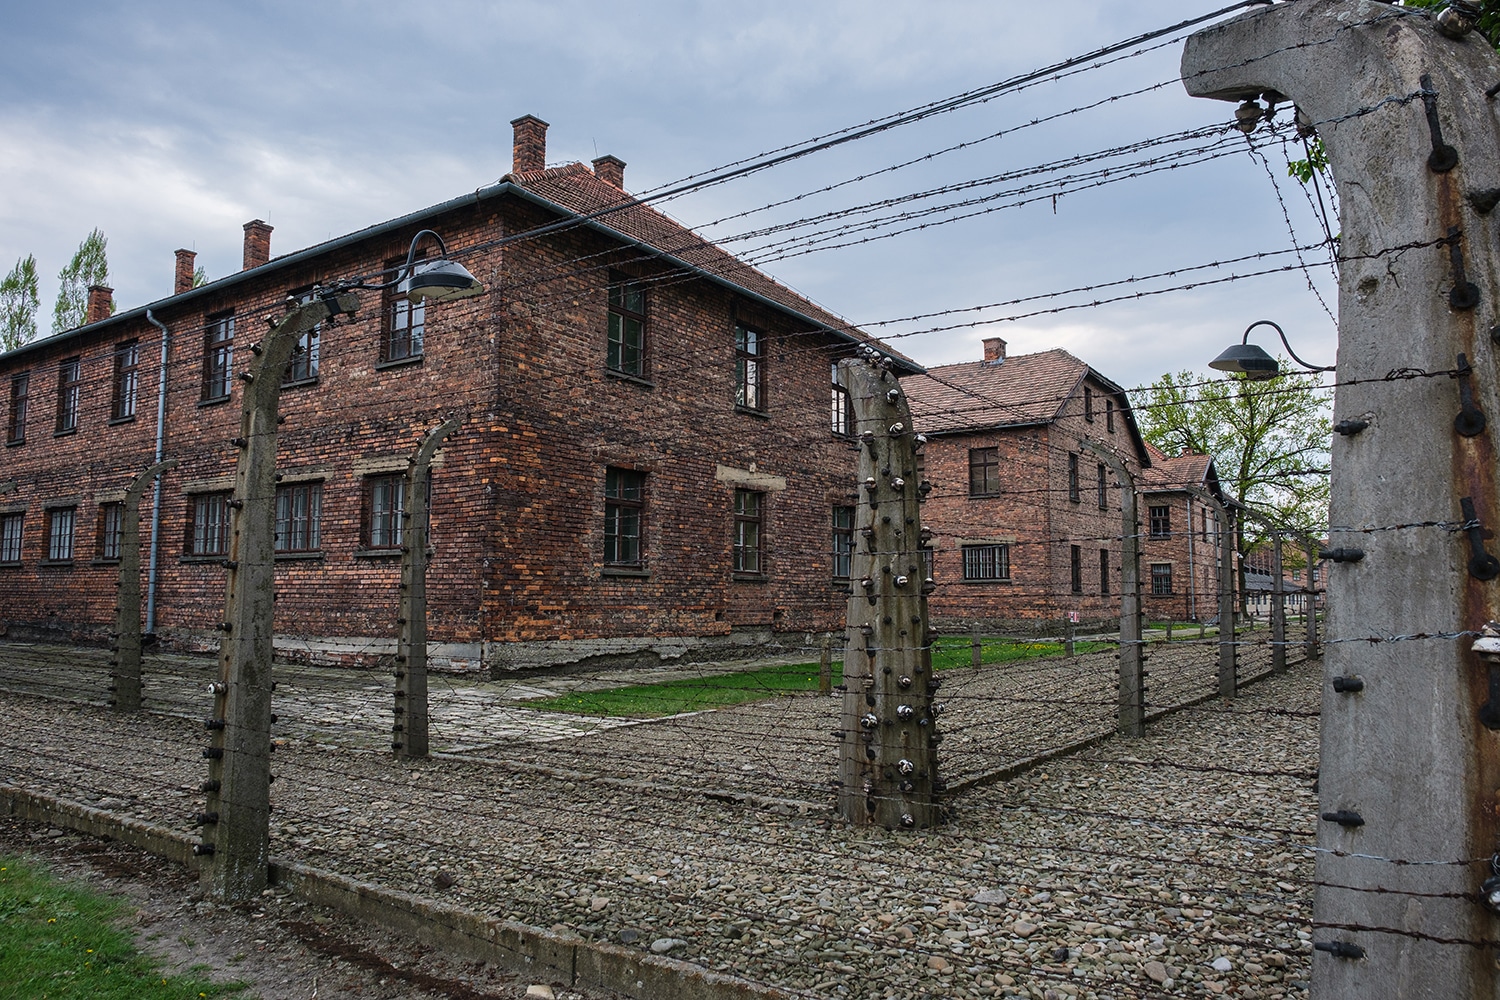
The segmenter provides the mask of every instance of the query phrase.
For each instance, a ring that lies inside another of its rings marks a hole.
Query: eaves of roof
[[[221,293],[242,284],[309,261],[351,245],[411,227],[456,210],[511,195],[554,212],[629,245],[647,251],[679,267],[827,333],[854,344],[874,346],[905,374],[922,374],[925,370],[919,364],[845,332],[831,327],[785,305],[689,263],[640,240],[628,236],[598,220],[610,210],[582,215],[504,179],[456,198],[274,259],[267,263],[119,313],[90,324],[27,343],[0,356],[6,360],[63,343],[87,333],[94,334],[166,310],[174,310],[201,297]],[[516,233],[511,238],[533,237],[536,232]]]

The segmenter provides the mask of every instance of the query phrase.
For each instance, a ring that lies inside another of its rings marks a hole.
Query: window
[[[736,324],[735,330],[736,350],[736,405],[750,410],[765,410],[764,360],[764,334],[753,328]]]
[[[737,488],[734,500],[733,572],[744,574],[759,574],[763,572],[762,535],[764,506],[762,493]]]
[[[420,358],[424,355],[425,301],[412,302],[402,293],[399,284],[387,292],[385,304],[380,359],[383,363],[398,362]],[[405,261],[403,257],[388,263],[388,268],[395,270],[404,269]]]
[[[118,345],[114,352],[113,369],[111,413],[111,420],[126,420],[135,417],[139,379],[139,351],[137,342],[132,341]]]
[[[81,388],[81,359],[73,358],[62,362],[59,368],[56,434],[62,434],[74,432],[77,428]]]
[[[1112,433],[1115,431],[1115,423],[1114,419],[1115,409],[1113,400],[1106,399],[1105,404],[1105,408],[1106,428],[1107,432]]]
[[[1107,510],[1107,492],[1106,469],[1105,464],[1099,463],[1097,470],[1097,505],[1099,510]]]
[[[47,558],[49,562],[69,562],[73,560],[74,534],[76,508],[72,507],[52,508],[47,512],[48,526],[48,551]]]
[[[203,378],[201,400],[206,401],[225,399],[230,395],[233,359],[233,343],[235,328],[234,317],[231,313],[208,317],[205,338]]]
[[[401,547],[404,516],[404,477],[400,475],[373,476],[366,480],[368,521],[366,544],[373,549],[392,549]]]
[[[319,367],[321,322],[301,334],[289,360],[282,384],[292,384],[317,380]]]
[[[0,515],[0,564],[17,564],[21,561],[24,514],[17,512]]]
[[[1081,547],[1073,544],[1070,548],[1070,574],[1071,592],[1076,593],[1082,593]]]
[[[10,408],[7,429],[7,442],[13,444],[24,443],[28,400],[29,373],[19,373],[11,377]]]
[[[851,576],[852,564],[852,555],[854,551],[854,508],[850,506],[834,506],[832,510],[832,574],[835,579],[846,579]]]
[[[831,427],[834,434],[847,437],[853,435],[854,423],[851,399],[846,389],[838,382],[836,361],[832,365],[831,406]]]
[[[320,548],[321,496],[322,485],[319,481],[278,486],[275,495],[274,549],[278,553],[300,553],[317,552]]]
[[[968,581],[991,580],[1010,580],[1009,546],[1006,544],[962,545],[963,567],[963,579]]]
[[[1172,566],[1168,564],[1152,564],[1150,568],[1151,572],[1151,593],[1156,596],[1173,594],[1172,583]]]
[[[639,567],[643,565],[642,541],[644,534],[645,473],[612,467],[607,469],[605,486],[604,562],[608,566]]]
[[[1079,456],[1075,453],[1070,453],[1068,457],[1068,488],[1069,500],[1075,503],[1080,502],[1079,463]]]
[[[1171,533],[1171,508],[1167,505],[1151,505],[1149,509],[1149,536],[1154,539],[1169,538]]]
[[[196,556],[223,556],[228,554],[229,526],[229,492],[196,495],[191,498],[191,518],[188,531],[188,554]]]
[[[1000,493],[998,447],[969,449],[969,492],[971,497],[994,496]]]
[[[118,561],[121,557],[123,540],[124,504],[119,502],[113,502],[100,505],[97,558],[102,561]]]
[[[608,292],[607,366],[610,370],[637,377],[646,377],[646,298],[643,283],[630,280],[620,274],[611,274]]]
[[[1099,549],[1100,594],[1106,596],[1110,594],[1110,566],[1109,549]]]
[[[1084,416],[1086,421],[1093,422],[1094,418],[1094,395],[1091,387],[1084,386]]]

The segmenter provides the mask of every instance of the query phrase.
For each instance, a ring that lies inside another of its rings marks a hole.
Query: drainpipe
[[[159,541],[163,487],[162,476],[157,476],[154,480],[144,635],[154,635],[156,622],[156,596],[157,592]],[[160,331],[162,336],[157,405],[154,463],[163,462],[164,454],[168,354],[170,335],[167,327],[156,319],[148,307],[145,314],[146,319]]]

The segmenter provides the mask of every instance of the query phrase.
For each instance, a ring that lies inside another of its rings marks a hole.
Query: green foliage
[[[39,305],[39,297],[35,257],[28,255],[16,264],[0,283],[0,352],[13,350],[34,339],[37,333],[36,316]]]
[[[1325,173],[1328,168],[1328,160],[1326,150],[1320,137],[1313,136],[1306,147],[1309,154],[1307,159],[1288,161],[1288,174],[1304,184],[1310,183],[1315,173]]]
[[[209,278],[204,267],[200,265],[194,271],[192,278],[192,288],[200,287],[209,283]]]
[[[129,934],[118,927],[122,906],[112,899],[57,881],[41,868],[17,859],[0,856],[0,998],[44,998],[48,1000],[178,1000],[185,997],[217,997],[243,990],[243,984],[218,984],[161,974],[158,963],[136,952]]]
[[[53,333],[59,333],[82,326],[86,319],[89,286],[108,284],[107,237],[96,227],[80,244],[77,251],[69,263],[58,275],[60,286],[54,310]]]
[[[1171,456],[1185,449],[1213,456],[1222,489],[1233,499],[1265,513],[1287,526],[1318,533],[1327,525],[1329,454],[1331,427],[1328,401],[1317,389],[1321,378],[1315,374],[1291,374],[1267,381],[1252,381],[1241,375],[1207,382],[1193,372],[1164,375],[1148,387],[1136,410],[1144,437]],[[1246,545],[1252,546],[1261,539],[1249,534],[1247,525]]]
[[[1485,36],[1492,46],[1500,50],[1500,0],[1481,0],[1478,4],[1481,14],[1478,24],[1478,31]],[[1448,6],[1448,0],[1404,0],[1402,6],[1438,10]]]

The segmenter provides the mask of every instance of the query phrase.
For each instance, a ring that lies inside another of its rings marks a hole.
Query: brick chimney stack
[[[592,161],[593,169],[597,178],[619,189],[624,190],[624,174],[625,162],[612,155],[606,155]]]
[[[112,296],[113,289],[105,286],[95,285],[88,288],[88,298],[85,324],[91,324],[106,319],[115,311]]]
[[[512,173],[520,173],[541,170],[545,168],[546,150],[546,132],[549,124],[532,115],[527,114],[512,121],[514,139]]]
[[[174,295],[183,293],[192,289],[194,279],[196,252],[186,249],[179,249],[175,251],[176,257],[176,264],[174,282]]]
[[[262,220],[254,219],[244,225],[243,269],[248,270],[266,263],[270,260],[270,238],[273,228]]]
[[[983,339],[984,353],[984,359],[986,363],[998,365],[1006,359],[1006,341],[998,337],[992,337]]]

